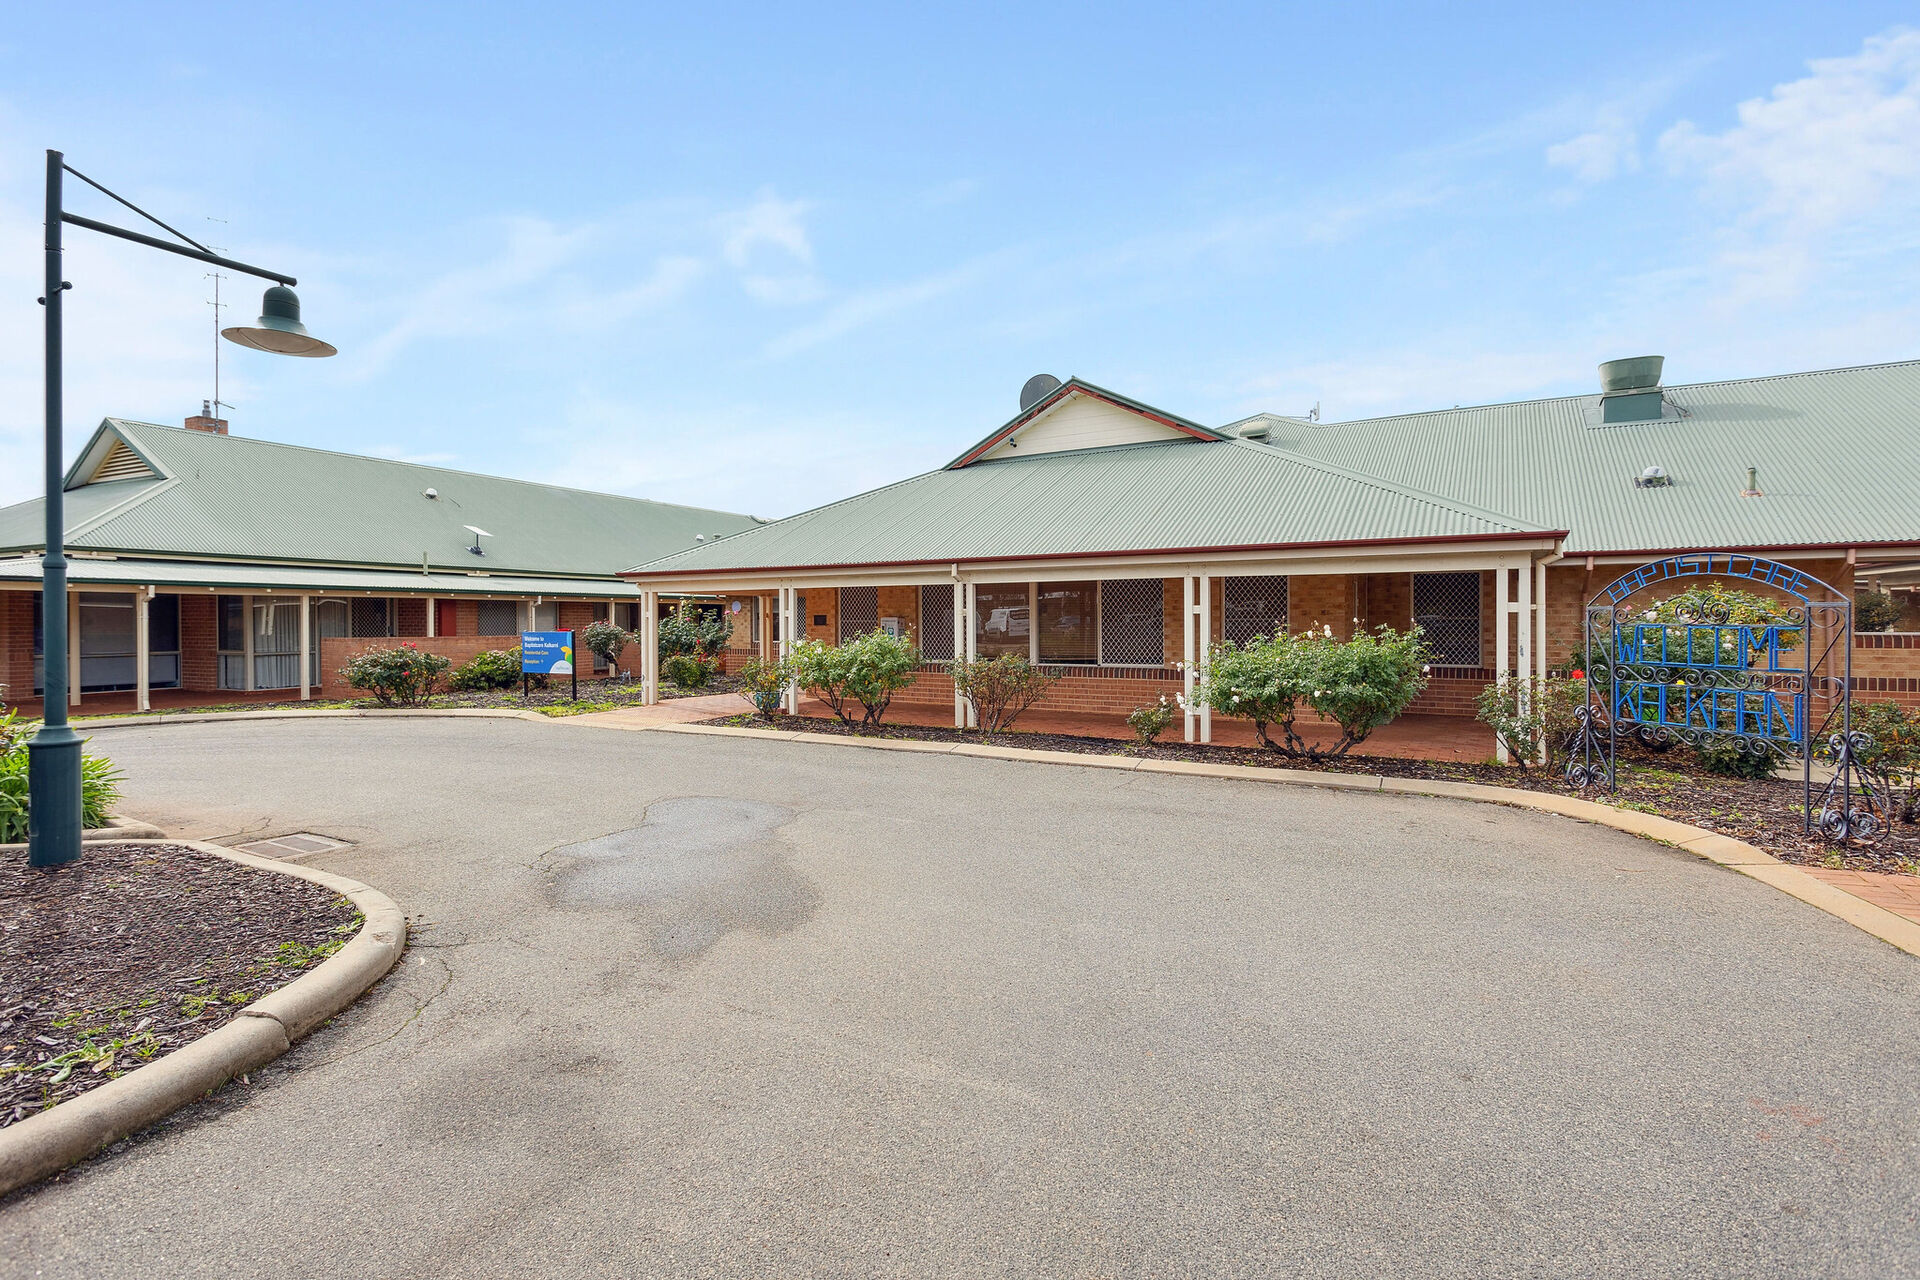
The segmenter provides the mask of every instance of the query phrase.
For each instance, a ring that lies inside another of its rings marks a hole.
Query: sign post
[[[529,696],[531,674],[570,676],[573,701],[578,701],[577,667],[575,661],[575,633],[571,631],[529,631],[521,633],[521,667],[523,679],[523,699]]]

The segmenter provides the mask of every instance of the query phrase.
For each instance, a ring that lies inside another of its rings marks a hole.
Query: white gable
[[[1191,435],[1129,410],[1077,392],[1064,397],[1060,402],[982,456],[986,459],[1008,458],[1117,445],[1194,439]]]

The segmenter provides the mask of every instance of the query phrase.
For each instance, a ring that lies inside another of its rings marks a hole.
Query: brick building
[[[747,624],[735,629],[735,655],[773,651],[786,633],[835,640],[885,624],[912,631],[930,662],[901,700],[948,703],[954,695],[937,662],[953,655],[1017,652],[1063,673],[1044,706],[1116,714],[1184,687],[1185,671],[1209,644],[1288,629],[1422,625],[1435,654],[1430,683],[1412,710],[1470,717],[1477,692],[1502,671],[1545,673],[1568,665],[1590,597],[1631,568],[1669,554],[1715,550],[1763,552],[1849,594],[1866,585],[1892,590],[1908,607],[1895,632],[1851,637],[1856,692],[1920,704],[1920,497],[1920,362],[1706,384],[1663,386],[1657,357],[1602,365],[1602,387],[1587,395],[1331,424],[1264,414],[1213,429],[1078,380],[1030,382],[1019,413],[939,470],[642,564],[626,574],[642,591],[722,594]],[[1187,736],[1208,738],[1205,716],[1192,716]]]
[[[511,647],[525,629],[574,629],[608,616],[636,629],[639,592],[617,573],[642,553],[662,554],[753,526],[753,517],[230,436],[223,421],[201,414],[181,429],[114,419],[102,422],[65,477],[70,593],[70,683],[76,705],[105,691],[130,691],[143,710],[157,688],[220,695],[280,689],[303,698],[345,694],[337,672],[352,651],[405,638],[460,662],[481,650]],[[44,507],[39,499],[0,509],[0,701],[26,702],[41,689],[40,560],[44,547]]]

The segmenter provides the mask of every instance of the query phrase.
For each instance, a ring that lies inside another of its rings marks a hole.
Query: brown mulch
[[[51,872],[28,867],[25,852],[0,853],[0,1127],[15,1122],[183,1046],[231,1020],[245,1004],[292,981],[350,940],[362,921],[352,902],[313,882],[254,869],[179,845],[88,845],[77,862]]]
[[[716,718],[705,724],[762,727],[822,734],[997,745],[1064,752],[1477,783],[1582,797],[1702,827],[1755,845],[1783,861],[1805,865],[1920,875],[1920,824],[1889,823],[1870,841],[1836,845],[1804,829],[1802,784],[1775,779],[1753,780],[1724,777],[1702,771],[1681,748],[1660,754],[1631,746],[1621,752],[1617,794],[1569,787],[1558,769],[1548,772],[1487,763],[1430,761],[1386,756],[1354,755],[1334,761],[1310,762],[1259,748],[1160,742],[1148,748],[1132,741],[1015,730],[989,737],[975,731],[936,726],[890,725],[861,734],[830,718],[782,716],[771,722],[748,715]],[[1816,774],[1814,789],[1816,820],[1821,782]]]
[[[575,704],[571,682],[555,676],[547,689],[534,688],[524,697],[518,683],[507,690],[437,691],[425,705],[429,708],[537,709],[545,707],[567,707]],[[169,706],[152,715],[187,715],[241,711],[340,709],[379,709],[381,704],[371,696],[344,699],[282,700],[215,703],[199,706]],[[642,683],[639,679],[594,679],[579,680],[577,704],[586,709],[599,710],[640,704]],[[737,691],[741,683],[738,675],[717,674],[703,687],[686,690],[662,678],[659,689],[662,701]]]

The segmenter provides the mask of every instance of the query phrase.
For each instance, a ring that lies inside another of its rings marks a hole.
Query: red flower
[[[1584,670],[1576,668],[1570,672],[1570,677],[1577,679],[1584,679],[1586,674]]]

